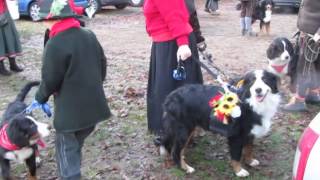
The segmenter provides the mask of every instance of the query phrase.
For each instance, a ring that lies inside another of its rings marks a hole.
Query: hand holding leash
[[[181,60],[180,59],[183,61],[188,59],[192,54],[190,49],[188,45],[183,45],[179,46],[179,47],[177,51],[177,60]]]
[[[50,108],[50,106],[46,103],[40,104],[37,100],[33,100],[33,101],[26,109],[26,113],[31,113],[33,110],[41,108],[45,114],[49,117],[53,116],[52,115]]]

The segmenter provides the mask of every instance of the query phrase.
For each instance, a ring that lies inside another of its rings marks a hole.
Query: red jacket
[[[6,0],[0,0],[0,14],[2,14],[6,12],[7,10],[6,4]]]
[[[171,40],[176,39],[178,46],[185,44],[189,44],[188,37],[191,32],[192,32],[192,28],[189,23],[189,14],[184,0],[146,0],[143,7],[144,11],[145,18],[146,24],[146,29],[148,33],[152,38],[154,42],[163,42]]]

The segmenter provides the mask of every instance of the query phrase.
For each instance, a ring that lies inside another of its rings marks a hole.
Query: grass
[[[94,179],[97,174],[99,173],[97,169],[94,168],[89,166],[85,172],[87,173],[85,173],[85,177],[86,177],[90,179]]]
[[[179,179],[183,179],[186,175],[186,173],[182,170],[180,168],[174,167],[170,169],[170,173]]]
[[[281,133],[277,132],[273,132],[270,137],[271,141],[272,142],[270,146],[273,148],[271,149],[278,149],[278,148],[281,144],[283,141],[283,137],[282,139],[283,135]]]
[[[289,115],[289,119],[298,120],[302,119],[302,114],[297,112],[292,112],[294,113],[287,114]]]

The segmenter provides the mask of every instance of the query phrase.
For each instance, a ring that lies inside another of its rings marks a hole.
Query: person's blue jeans
[[[81,177],[81,170],[80,172],[81,164],[81,151],[84,141],[91,133],[94,129],[94,127],[90,127],[90,128],[83,129],[78,131],[65,133],[63,132],[57,132],[56,135],[56,158],[59,175],[61,180],[79,180]]]

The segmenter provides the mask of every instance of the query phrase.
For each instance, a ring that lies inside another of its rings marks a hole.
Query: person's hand
[[[33,100],[33,101],[26,109],[26,113],[29,114],[34,110],[37,109],[41,108],[43,111],[44,112],[45,112],[48,117],[51,117],[52,115],[50,108],[50,106],[46,103],[40,104],[37,100]]]
[[[319,42],[320,38],[320,34],[319,33],[315,33],[317,34],[314,34],[313,39],[316,43]]]
[[[177,59],[179,62],[179,59],[183,60],[183,61],[188,59],[192,54],[190,49],[188,45],[183,45],[179,46],[179,47],[177,51]]]

